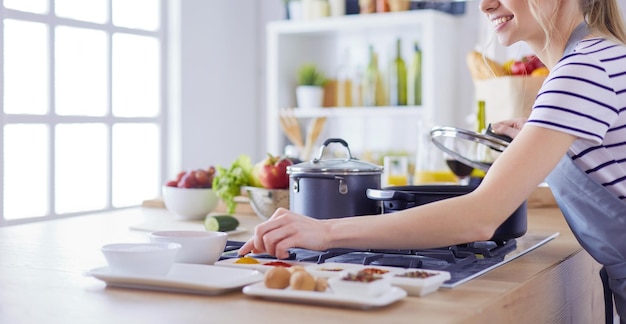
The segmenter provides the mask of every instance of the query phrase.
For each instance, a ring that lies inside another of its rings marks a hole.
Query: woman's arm
[[[271,219],[257,226],[254,237],[241,248],[240,255],[251,251],[268,253],[279,257],[287,257],[287,248],[296,247],[320,250],[336,247],[369,248],[429,248],[489,239],[497,227],[506,220],[545,178],[567,151],[575,139],[574,136],[545,128],[529,125],[522,129],[511,144],[496,160],[479,187],[469,194],[432,203],[397,212],[382,215],[353,217],[325,220],[318,220],[294,214],[284,209],[278,210]]]

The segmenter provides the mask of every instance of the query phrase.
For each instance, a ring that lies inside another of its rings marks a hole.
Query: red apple
[[[170,180],[166,182],[166,186],[176,187],[183,188],[211,188],[214,176],[215,176],[216,170],[214,166],[210,166],[206,169],[201,169],[185,171],[180,171],[174,180]]]
[[[207,188],[211,187],[212,181],[212,176],[211,178],[207,171],[200,169],[199,169],[195,171],[195,175],[197,186],[203,188]]]
[[[288,166],[292,165],[292,161],[287,158],[274,156],[268,152],[268,157],[256,165],[260,165],[255,172],[258,179],[262,186],[269,189],[287,189],[289,186],[289,176],[286,171]]]
[[[196,171],[189,171],[182,177],[178,184],[178,187],[187,188],[196,188],[197,186],[197,181],[195,175]]]
[[[544,65],[539,59],[536,55],[528,55],[519,60],[514,62],[511,66],[511,75],[529,75],[536,69]]]

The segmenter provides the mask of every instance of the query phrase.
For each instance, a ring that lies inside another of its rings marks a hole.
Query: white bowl
[[[176,243],[164,243],[117,243],[104,245],[101,250],[107,261],[110,269],[112,273],[162,276],[167,274],[174,263],[177,252],[179,252],[181,245]]]
[[[451,278],[450,273],[445,271],[414,269],[406,269],[399,273],[390,274],[389,277],[391,281],[392,285],[406,290],[409,295],[414,296],[423,296],[439,289],[440,286],[446,281]],[[422,274],[427,273],[428,277],[421,278],[403,276],[412,273],[417,273]]]
[[[385,276],[377,276],[379,279],[369,282],[348,281],[343,279],[349,274],[356,274],[356,272],[344,272],[342,276],[329,277],[328,283],[333,292],[339,294],[347,294],[352,295],[373,297],[378,296],[390,290],[391,288],[391,280]]]
[[[163,200],[166,208],[176,215],[177,218],[182,219],[204,219],[206,215],[216,208],[219,200],[214,191],[210,188],[182,188],[166,186],[162,186],[162,192]]]
[[[207,264],[212,265],[219,259],[226,245],[228,234],[223,232],[197,231],[160,231],[149,234],[151,242],[171,242],[180,244],[182,246],[179,252],[176,256],[175,262],[184,263]]]

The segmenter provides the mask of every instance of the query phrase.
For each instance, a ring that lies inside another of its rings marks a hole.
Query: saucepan
[[[290,210],[318,219],[338,218],[362,215],[380,214],[382,210],[380,202],[368,198],[366,193],[368,189],[379,189],[383,167],[367,162],[361,161],[353,157],[348,144],[345,140],[337,138],[329,138],[323,142],[317,158],[287,167],[287,172],[290,177]],[[325,150],[332,144],[341,144],[346,156],[339,158],[325,158]]]
[[[436,146],[459,161],[486,172],[499,154],[505,150],[512,138],[492,133],[490,124],[484,134],[451,127],[436,127],[431,130],[431,139]],[[440,200],[467,194],[474,190],[477,186],[465,185],[445,185],[427,185],[388,187],[381,189],[371,189],[367,191],[367,196],[371,199],[383,202],[383,212],[388,213],[406,209]],[[497,228],[493,235],[492,240],[503,241],[520,237],[527,232],[527,205],[526,200]]]
[[[367,196],[371,199],[383,202],[383,213],[390,213],[433,202],[466,194],[474,190],[476,186],[450,185],[444,184],[442,185],[427,185],[405,186],[387,187],[380,189],[371,189],[367,190]],[[498,241],[505,241],[519,237],[525,234],[527,230],[527,203],[524,202],[496,229],[491,240]],[[465,215],[458,215],[461,219]]]

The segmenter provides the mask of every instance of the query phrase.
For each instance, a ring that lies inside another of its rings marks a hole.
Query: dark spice
[[[436,275],[436,273],[432,273],[424,271],[410,271],[412,272],[408,272],[401,274],[397,274],[394,276],[398,277],[415,278],[427,278]]]

